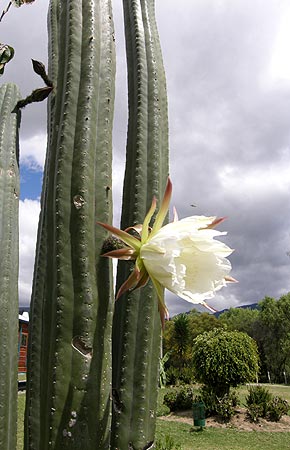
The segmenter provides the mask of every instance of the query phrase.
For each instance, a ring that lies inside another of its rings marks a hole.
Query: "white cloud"
[[[43,170],[45,159],[46,149],[46,145],[47,139],[46,134],[40,134],[36,134],[30,137],[25,139],[21,139],[20,156],[20,163],[32,169],[39,170]]]
[[[272,55],[270,61],[268,70],[268,74],[272,82],[280,82],[287,79],[290,83],[290,62],[289,58],[290,46],[290,31],[289,27],[290,17],[290,8],[281,15],[280,26],[273,44],[272,51]]]
[[[35,254],[36,238],[40,206],[40,201],[25,199],[24,201],[20,201],[19,208],[19,226],[20,230],[19,251],[19,300],[20,304],[28,304],[30,301],[34,262]]]

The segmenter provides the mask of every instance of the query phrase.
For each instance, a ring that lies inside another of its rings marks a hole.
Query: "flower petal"
[[[172,190],[172,184],[170,178],[168,177],[167,183],[163,199],[160,208],[158,212],[150,235],[149,238],[153,237],[156,232],[161,229],[162,226],[166,216],[168,212],[170,200],[171,200]]]
[[[101,256],[115,258],[122,260],[135,260],[136,258],[136,253],[134,249],[127,247],[128,248],[124,248],[110,251],[101,255]]]
[[[155,211],[156,207],[156,198],[154,197],[150,208],[144,220],[142,227],[141,238],[141,242],[142,244],[147,241],[149,233],[149,224],[152,217]]]
[[[165,324],[165,319],[169,320],[169,313],[164,300],[164,289],[157,279],[151,276],[150,278],[157,293],[158,299],[158,308],[160,316],[162,327],[163,331],[164,330]]]
[[[140,276],[139,271],[137,271],[134,267],[134,269],[126,280],[120,287],[118,291],[116,296],[116,300],[118,300],[122,294],[129,290],[130,289],[134,288],[138,282]]]

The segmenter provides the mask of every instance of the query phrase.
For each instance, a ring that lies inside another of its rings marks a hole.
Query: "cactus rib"
[[[42,208],[34,279],[32,329],[30,353],[31,383],[34,378],[39,381],[39,392],[35,394],[32,383],[26,413],[26,449],[104,449],[109,447],[110,413],[110,351],[112,308],[112,272],[110,263],[99,257],[104,234],[101,230],[96,230],[95,220],[110,222],[112,213],[111,194],[107,189],[111,182],[112,117],[114,102],[114,86],[115,62],[111,5],[110,0],[72,0],[65,2],[50,0],[50,62],[49,73],[55,87],[55,94],[50,100],[48,128],[49,136],[42,200]],[[40,414],[34,423],[29,405],[39,401]],[[43,280],[43,290],[38,298],[39,280]],[[39,331],[39,335],[33,334],[33,323]],[[39,349],[41,358],[32,358]],[[33,442],[33,435],[38,435],[39,442]]]
[[[0,91],[0,220],[0,237],[1,249],[0,272],[0,306],[2,313],[0,332],[0,448],[4,450],[16,450],[17,407],[18,351],[18,272],[19,250],[18,227],[19,192],[19,143],[18,129],[20,125],[20,113],[11,113],[20,97],[19,88],[10,82],[1,86]]]
[[[129,113],[126,167],[124,184],[121,226],[124,229],[136,223],[142,223],[153,196],[160,198],[163,194],[168,174],[168,130],[166,84],[156,23],[153,0],[123,0],[128,71]],[[139,449],[147,448],[154,440],[156,413],[161,328],[157,307],[157,298],[151,283],[144,288],[124,295],[116,302],[113,326],[113,383],[114,403],[111,445],[113,450],[130,448]],[[129,274],[129,268],[120,262],[118,268],[117,283],[119,287]]]

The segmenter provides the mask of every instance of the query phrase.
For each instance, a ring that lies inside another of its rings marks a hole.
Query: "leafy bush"
[[[163,403],[172,411],[185,410],[190,409],[192,408],[193,400],[193,388],[189,386],[183,386],[185,387],[174,388],[167,392],[164,396]]]
[[[271,421],[273,421],[278,422],[281,418],[282,416],[287,414],[289,409],[289,405],[287,401],[283,399],[279,396],[274,396],[268,405],[267,418]]]
[[[198,381],[212,388],[216,395],[220,398],[229,393],[231,387],[235,387],[240,384],[249,382],[255,379],[258,369],[258,353],[257,346],[254,340],[243,332],[231,332],[220,329],[215,329],[209,332],[206,332],[196,337],[193,342],[192,362],[196,377]]]
[[[217,398],[215,393],[212,389],[212,388],[205,386],[204,386],[199,389],[198,395],[195,396],[194,401],[195,402],[203,402],[205,405],[205,411],[206,417],[210,417],[212,415],[216,414],[217,404]]]
[[[166,370],[166,385],[171,385],[173,386],[177,384],[178,377],[179,373],[179,369],[171,366]]]
[[[289,405],[287,401],[278,396],[273,397],[273,396],[265,387],[261,386],[252,386],[249,390],[249,394],[246,398],[247,413],[251,420],[258,421],[259,417],[266,418],[271,421],[279,421],[283,415],[287,414],[289,409]]]
[[[255,403],[251,404],[250,404],[247,409],[247,415],[249,419],[253,422],[258,422],[260,417],[262,417],[263,412],[263,408],[261,405],[253,404]]]
[[[233,391],[228,394],[225,394],[222,398],[218,399],[217,398],[216,412],[221,419],[226,422],[230,421],[230,420],[233,416],[235,413],[235,408],[238,404],[238,397],[236,391]]]
[[[181,445],[176,443],[170,436],[166,435],[164,439],[163,438],[158,440],[156,443],[156,450],[182,450],[181,447]]]
[[[195,397],[194,401],[198,402],[202,401],[205,405],[205,409],[206,417],[212,416],[217,414],[221,419],[225,421],[229,421],[234,414],[234,409],[238,403],[238,397],[236,391],[231,392],[227,394],[220,398],[217,397],[214,390],[208,386],[204,386],[199,390],[199,394]]]
[[[252,420],[257,421],[259,416],[260,417],[266,418],[268,409],[269,402],[272,400],[272,395],[267,388],[262,386],[259,385],[255,386],[250,386],[249,393],[246,397],[246,406],[248,410],[248,414]],[[253,420],[252,418],[253,415]]]

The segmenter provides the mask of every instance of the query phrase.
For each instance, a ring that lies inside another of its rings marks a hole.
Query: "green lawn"
[[[166,436],[170,436],[176,443],[180,444],[182,450],[271,450],[275,449],[280,450],[290,450],[290,433],[282,432],[254,432],[239,431],[232,429],[206,428],[201,431],[195,431],[190,425],[183,423],[170,421],[165,421],[161,419],[157,419],[157,427],[156,440],[163,441]],[[18,441],[17,450],[23,450],[23,424],[25,401],[25,393],[19,393],[18,398]],[[279,395],[290,401],[290,387],[281,385],[265,385],[273,394]],[[162,406],[162,402],[166,389],[161,389],[159,397],[159,415],[164,414],[165,410]],[[242,404],[247,393],[247,387],[243,386],[238,390]]]
[[[290,433],[280,432],[271,433],[269,432],[249,432],[226,429],[211,428],[200,431],[192,431],[192,427],[187,424],[157,419],[157,431],[156,435],[157,439],[164,438],[166,435],[171,437],[177,443],[181,445],[182,450],[271,450],[275,449],[279,450],[290,450]]]

